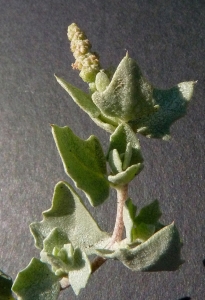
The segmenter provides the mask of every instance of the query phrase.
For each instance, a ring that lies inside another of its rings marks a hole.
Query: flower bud
[[[90,51],[92,46],[86,36],[75,23],[72,23],[68,28],[68,38],[71,42],[70,48],[76,60],[72,65],[73,69],[77,69],[81,71],[80,76],[84,81],[89,83],[93,82],[94,84],[96,75],[100,70],[100,67],[99,58],[97,54]]]
[[[79,33],[77,34],[81,33],[81,31],[79,27],[74,23],[72,23],[69,27],[68,25],[68,30],[67,35],[69,40],[71,41],[76,33]]]
[[[88,83],[91,83],[95,81],[95,78],[98,72],[98,71],[91,67],[83,67],[79,75],[82,79],[84,81]]]
[[[95,82],[97,90],[100,92],[103,92],[106,88],[109,85],[110,81],[107,75],[104,71],[100,71],[96,76]]]

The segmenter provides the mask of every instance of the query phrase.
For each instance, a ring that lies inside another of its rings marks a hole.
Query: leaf
[[[112,170],[114,174],[108,175],[108,181],[115,185],[123,185],[129,183],[136,175],[140,173],[143,168],[143,159],[141,154],[139,142],[135,134],[132,130],[129,125],[124,123],[119,125],[115,131],[110,137],[110,143],[108,153],[108,160]],[[123,171],[120,170],[122,169],[121,162],[123,165]],[[117,155],[118,152],[118,157]],[[123,163],[122,161],[123,158]]]
[[[37,248],[43,249],[43,241],[51,232],[56,227],[67,235],[68,239],[72,244],[74,248],[78,248],[78,247],[88,255],[94,253],[94,245],[107,238],[108,238],[108,234],[102,231],[101,230],[85,207],[82,201],[76,192],[72,188],[68,183],[64,182],[59,182],[55,187],[54,193],[52,201],[52,207],[48,210],[43,212],[43,220],[40,222],[32,223],[30,226],[31,233],[33,234]]]
[[[96,137],[92,135],[85,141],[81,139],[74,134],[69,127],[59,127],[55,125],[52,125],[52,132],[60,155],[66,172],[74,181],[77,187],[83,190],[88,198],[93,207],[103,203],[107,198],[109,194],[109,185],[108,181],[106,177],[106,161],[103,152],[102,148],[99,141]]]
[[[116,123],[116,121],[110,118],[106,117],[101,114],[98,118],[92,118],[93,121],[100,127],[110,133],[114,132],[114,131],[118,125],[118,123]]]
[[[156,104],[159,105],[159,109],[148,117],[144,117],[136,118],[130,122],[130,126],[136,131],[150,138],[159,138],[168,139],[170,136],[170,125],[178,119],[182,117],[186,114],[188,104],[193,94],[194,84],[197,82],[192,81],[188,82],[183,82],[167,90],[163,90],[155,88],[153,91],[153,98]]]
[[[116,70],[109,85],[107,87],[103,92],[96,92],[92,94],[92,99],[95,104],[106,116],[113,117],[117,118],[119,121],[123,121],[127,122],[141,117],[145,115],[146,116],[155,111],[155,104],[152,98],[152,92],[153,88],[143,77],[141,72],[137,64],[134,60],[130,58],[126,55],[122,60]]]
[[[43,261],[49,263],[52,267],[53,273],[54,271],[57,276],[66,276],[73,268],[74,260],[73,258],[75,250],[74,249],[71,243],[67,243],[69,244],[64,244],[62,248],[60,249],[59,250],[56,246],[54,249],[50,254],[48,251],[48,253],[43,249],[41,252],[41,261],[43,258]]]
[[[59,249],[61,249],[64,245],[65,244],[69,243],[69,239],[68,238],[67,233],[63,232],[62,230],[58,228],[54,228],[50,233],[43,241],[43,249],[45,252],[52,253],[53,249],[56,247]]]
[[[80,251],[80,249],[77,249],[79,250],[75,252],[74,262],[75,262],[73,267],[74,269],[73,271],[69,272],[69,281],[76,295],[78,295],[81,289],[85,287],[87,283],[89,278],[92,271],[91,267],[90,262],[85,253]]]
[[[162,214],[159,206],[159,202],[156,200],[142,208],[137,216],[135,215],[137,210],[137,207],[133,204],[131,199],[128,199],[125,203],[125,204],[123,212],[123,218],[125,226],[126,232],[126,236],[129,242],[133,242],[137,240],[139,241],[137,242],[143,242],[145,241],[157,231],[164,227],[162,224],[160,227],[160,223],[158,221]]]
[[[160,209],[158,200],[156,200],[151,203],[147,205],[142,208],[137,216],[134,221],[136,225],[137,225],[143,222],[143,223],[148,224],[156,224],[159,219],[160,218],[162,214]]]
[[[130,182],[136,175],[140,173],[143,168],[143,165],[141,163],[137,163],[139,164],[133,165],[131,166],[124,171],[119,173],[115,175],[109,175],[108,178],[109,182],[110,182],[115,185],[124,185]]]
[[[119,155],[124,154],[124,155],[125,156],[123,165],[125,168],[125,164],[127,167],[138,163],[142,163],[143,162],[143,158],[141,152],[139,141],[135,134],[129,125],[128,125],[124,123],[122,125],[121,123],[110,137],[110,143],[108,153],[113,149],[117,149]],[[131,157],[127,157],[130,156],[130,153],[127,152],[131,152],[131,153]],[[128,162],[129,159],[129,164]]]
[[[97,118],[101,113],[99,109],[97,107],[93,102],[90,95],[75,87],[67,82],[63,79],[56,76],[55,77],[57,81],[68,93],[75,102],[75,103],[79,105],[79,107],[85,111],[89,116],[93,118]]]
[[[12,295],[11,286],[12,288],[12,278],[7,275],[2,271],[0,269],[0,300],[15,300]]]
[[[180,254],[182,243],[181,245],[179,234],[176,227],[173,223],[160,230],[149,238],[146,242],[140,244],[132,248],[132,244],[126,247],[117,249],[111,253],[103,253],[103,251],[99,250],[98,251],[103,257],[108,258],[112,258],[120,260],[125,266],[134,271],[176,271],[183,262],[181,259]]]
[[[125,203],[123,211],[123,220],[125,228],[126,233],[126,237],[129,243],[133,241],[132,231],[134,226],[134,220],[136,215],[137,207],[133,204],[131,199],[129,198],[128,198]]]
[[[151,224],[147,224],[142,222],[141,223],[137,225],[137,226],[133,228],[132,233],[132,239],[133,241],[138,240],[142,242],[143,242],[150,238],[155,232],[155,225]]]
[[[59,278],[52,272],[46,264],[35,258],[34,257],[26,268],[19,272],[16,278],[12,287],[13,292],[17,294],[19,300],[57,300],[60,290]]]
[[[74,249],[71,244],[65,244],[61,250],[55,255],[46,253],[44,249],[41,253],[43,252],[44,260],[46,257],[46,261],[51,264],[52,268],[56,275],[63,277],[68,275],[70,285],[71,285],[76,295],[78,295],[81,289],[85,287],[92,271],[89,259],[88,260],[87,255],[78,248]]]
[[[122,172],[122,162],[119,154],[117,150],[118,149],[114,149],[109,152],[109,159],[108,157],[109,164],[111,168],[113,173],[116,174],[119,172]]]
[[[91,119],[99,126],[105,130],[109,132],[113,132],[117,126],[118,125],[115,119],[115,118],[108,117],[104,116],[103,115],[99,109],[93,102],[91,98],[91,95],[87,94],[86,93],[70,84],[63,79],[56,76],[57,81],[68,93],[77,105],[90,116]]]
[[[64,275],[65,271],[67,271],[68,267],[67,266],[70,261],[66,261],[67,264],[64,263],[64,258],[67,258],[67,251],[65,255],[62,255],[65,253],[62,253],[62,249],[65,250],[64,247],[67,243],[70,247],[71,246],[70,242],[68,238],[67,233],[63,232],[62,230],[58,228],[54,228],[43,241],[43,249],[40,254],[41,260],[43,262],[51,264],[53,266],[52,270],[57,276],[61,276],[62,274],[61,273]],[[64,272],[61,272],[58,271],[59,267],[60,268],[64,269]],[[55,265],[58,264],[58,266]]]
[[[128,142],[126,146],[126,149],[124,155],[124,159],[122,169],[125,170],[130,166],[130,164],[132,156],[132,147],[131,142]]]

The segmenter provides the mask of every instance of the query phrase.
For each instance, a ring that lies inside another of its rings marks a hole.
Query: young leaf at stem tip
[[[114,185],[123,185],[129,183],[143,168],[143,158],[141,154],[140,146],[139,141],[130,126],[124,123],[119,125],[112,135],[110,137],[110,143],[108,152],[107,156],[112,172],[108,177],[108,180]]]

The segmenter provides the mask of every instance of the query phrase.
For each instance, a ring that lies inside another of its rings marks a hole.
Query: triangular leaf
[[[85,207],[81,199],[68,183],[64,182],[59,182],[56,186],[54,192],[52,203],[52,207],[48,210],[43,213],[43,221],[34,223],[33,222],[30,226],[31,231],[34,236],[37,248],[43,249],[43,241],[50,233],[56,227],[66,234],[68,238],[71,242],[74,248],[79,248],[89,254],[94,253],[94,244],[98,243],[109,237],[108,234],[100,230],[100,229]]]
[[[60,290],[59,278],[49,269],[48,265],[35,258],[33,258],[28,266],[23,270],[19,272],[15,280],[12,288],[13,292],[17,294],[19,300],[57,300]]]
[[[178,119],[182,117],[186,114],[187,107],[190,100],[192,96],[195,82],[191,81],[189,82],[183,82],[170,89],[166,90],[154,89],[153,92],[153,98],[156,104],[159,105],[159,109],[148,117],[144,117],[138,118],[130,122],[130,124],[134,130],[148,137],[153,138],[159,138],[168,139],[170,134],[170,125]]]
[[[128,122],[128,121],[148,115],[155,110],[153,101],[152,96],[152,86],[144,79],[140,70],[137,64],[134,60],[130,58],[126,55],[122,60],[116,70],[109,85],[107,87],[103,92],[96,92],[92,94],[93,101],[100,109],[104,114],[110,117],[114,117],[122,121]]]
[[[102,256],[106,258],[112,258],[120,260],[125,266],[134,271],[176,271],[183,262],[180,256],[181,245],[179,234],[177,229],[173,223],[160,230],[149,238],[146,242],[139,244],[141,245],[134,246],[134,243],[126,247],[120,248],[115,251],[111,253],[103,253],[103,251],[98,251]]]
[[[66,172],[74,181],[77,187],[83,190],[91,203],[94,206],[98,205],[104,202],[107,198],[109,194],[109,184],[106,178],[106,163],[102,148],[98,139],[94,136],[90,136],[90,138],[85,141],[81,139],[74,134],[69,127],[59,127],[55,125],[52,125],[52,132],[60,155]]]

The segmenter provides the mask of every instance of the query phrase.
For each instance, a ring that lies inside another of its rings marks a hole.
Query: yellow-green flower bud
[[[91,45],[88,39],[82,40],[74,40],[74,38],[71,42],[71,43],[70,47],[72,52],[75,53],[77,51],[81,53],[81,54],[85,54],[90,50],[91,46]],[[76,58],[75,56],[77,55],[73,56]]]
[[[71,42],[70,48],[76,60],[72,65],[73,69],[77,69],[81,71],[80,73],[80,77],[86,82],[90,83],[95,81],[96,74],[100,71],[100,67],[99,58],[97,54],[90,51],[91,47],[91,43],[89,41],[86,36],[75,23],[72,23],[68,28],[68,38]]]
[[[67,35],[69,40],[71,41],[76,33],[82,33],[82,32],[78,26],[74,23],[72,23],[69,27],[68,25],[68,30]]]
[[[104,71],[101,70],[96,76],[95,82],[97,90],[100,92],[103,92],[106,88],[109,85],[110,81],[107,75]]]
[[[79,75],[82,79],[84,81],[88,83],[94,82],[95,80],[96,75],[98,72],[99,71],[91,67],[83,67]]]

